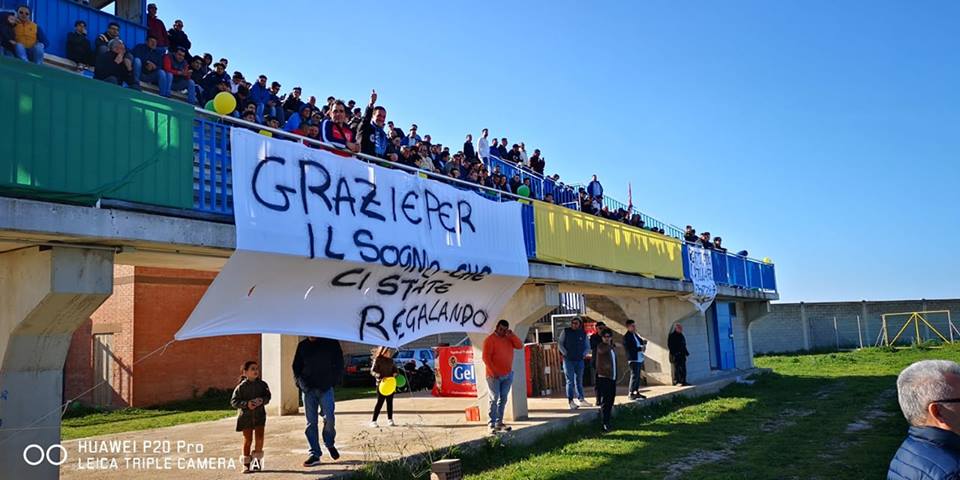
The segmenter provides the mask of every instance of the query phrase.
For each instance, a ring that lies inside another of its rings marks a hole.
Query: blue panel
[[[534,209],[532,205],[528,204],[525,204],[521,206],[522,213],[523,233],[526,251],[528,258],[536,258],[536,243]]]
[[[683,277],[684,279],[689,281],[691,280],[690,273],[688,246],[686,243],[683,243],[681,257],[682,255]]]
[[[762,289],[761,276],[761,263],[753,260],[747,260],[747,287],[751,289]]]
[[[734,304],[730,302],[723,302],[717,301],[711,306],[712,314],[711,316],[715,326],[714,330],[716,334],[714,338],[714,344],[716,348],[717,356],[717,363],[720,370],[727,370],[735,368],[735,350],[733,338],[733,324],[735,317]]]
[[[726,285],[730,284],[727,274],[727,254],[715,251],[711,252],[713,274],[714,280],[717,284]]]
[[[773,264],[762,264],[761,267],[761,275],[762,289],[769,291],[776,291],[775,269]]]
[[[731,286],[747,287],[746,258],[735,255],[729,255],[727,259],[727,271]]]
[[[109,22],[117,22],[120,26],[121,32],[120,37],[129,49],[145,41],[146,33],[146,27],[142,24],[126,20],[106,12],[89,7],[75,1],[67,0],[32,0],[28,2],[17,0],[0,0],[0,5],[4,9],[11,10],[20,4],[27,3],[32,7],[33,17],[48,38],[49,45],[45,47],[46,52],[61,57],[66,57],[66,35],[74,30],[74,24],[76,20],[83,20],[87,22],[88,37],[93,47],[96,37],[107,29]]]

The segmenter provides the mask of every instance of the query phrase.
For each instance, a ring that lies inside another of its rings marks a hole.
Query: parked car
[[[398,365],[402,365],[413,360],[418,366],[424,363],[433,369],[435,367],[434,362],[435,359],[433,350],[430,348],[417,348],[415,349],[409,349],[399,350],[394,357],[395,361]]]
[[[345,357],[345,372],[343,378],[343,386],[371,386],[375,385],[375,381],[370,373],[372,364],[372,354],[352,354]]]

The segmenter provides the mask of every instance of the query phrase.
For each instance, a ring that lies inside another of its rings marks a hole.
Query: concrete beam
[[[271,386],[272,401],[265,407],[269,415],[297,415],[299,411],[299,390],[293,377],[292,364],[299,340],[297,336],[273,334],[261,334],[261,374],[265,382]]]
[[[554,285],[537,285],[528,283],[521,287],[508,302],[500,316],[494,318],[507,320],[514,332],[522,341],[529,332],[531,326],[542,317],[559,306],[559,289]],[[528,418],[525,353],[522,349],[515,351],[513,363],[514,381],[504,414],[505,420],[512,421],[522,420]],[[482,421],[489,421],[489,393],[486,381],[486,369],[482,359],[482,345],[488,334],[470,333],[469,337],[474,349],[474,367],[477,380],[477,398]]]
[[[86,207],[4,197],[0,197],[0,243],[76,242],[124,248],[118,261],[130,265],[218,270],[236,247],[234,225],[212,221],[111,208]],[[609,293],[609,289],[633,290],[632,296],[641,290],[653,296],[692,292],[692,283],[678,280],[645,277],[640,275],[604,271],[587,268],[530,262],[530,277],[537,282],[562,284],[565,291],[582,291],[590,288],[597,289],[600,294]],[[778,294],[718,286],[718,298],[757,300],[778,300]]]
[[[113,287],[113,254],[110,250],[70,248],[39,248],[35,247],[0,254],[0,357],[3,363],[0,372],[0,456],[5,478],[58,478],[58,468],[46,461],[34,467],[24,463],[23,454],[26,447],[35,444],[45,449],[60,442],[60,409],[63,399],[63,367],[73,332],[111,295]],[[31,460],[39,458],[39,453],[33,450]]]

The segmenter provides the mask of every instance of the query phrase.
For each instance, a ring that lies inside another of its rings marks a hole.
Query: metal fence
[[[843,350],[886,345],[906,346],[920,342],[932,341],[938,343],[960,339],[960,335],[948,311],[923,312],[926,322],[918,322],[910,319],[910,314],[888,316],[885,333],[883,315],[864,318],[859,315],[833,316],[808,316],[807,319],[810,348],[814,350]]]

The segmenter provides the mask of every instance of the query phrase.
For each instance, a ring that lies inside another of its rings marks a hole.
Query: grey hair
[[[123,40],[116,38],[111,40],[110,40],[107,45],[108,50],[111,51],[119,44],[123,44]]]
[[[921,426],[926,424],[928,406],[935,401],[947,399],[952,393],[952,389],[945,379],[947,374],[960,375],[960,364],[946,360],[924,360],[913,363],[902,371],[897,378],[898,401],[904,416],[909,423],[914,426]]]

